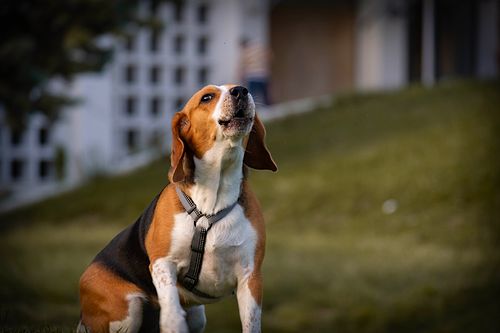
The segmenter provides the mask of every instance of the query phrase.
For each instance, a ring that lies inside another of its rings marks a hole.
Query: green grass
[[[252,184],[262,202],[267,222],[268,244],[264,267],[265,281],[263,330],[270,332],[500,332],[500,327],[500,212],[500,87],[498,83],[459,82],[445,84],[430,90],[414,87],[395,93],[343,96],[330,108],[268,124],[268,143],[280,169],[279,173],[251,172]],[[71,331],[78,320],[77,279],[95,254],[122,228],[133,221],[166,183],[168,161],[162,160],[132,174],[112,179],[98,179],[71,193],[1,216],[0,251],[0,331],[28,331],[50,332]],[[208,332],[240,332],[236,301],[228,299],[207,307]],[[399,205],[393,214],[383,214],[382,205],[388,199],[395,199]]]

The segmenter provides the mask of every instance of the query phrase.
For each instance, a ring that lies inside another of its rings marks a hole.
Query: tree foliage
[[[112,47],[99,42],[99,36],[123,34],[133,25],[155,26],[159,23],[149,17],[139,17],[137,8],[142,0],[1,0],[0,5],[0,103],[5,111],[9,125],[15,128],[23,127],[30,112],[38,111],[44,113],[51,119],[55,119],[60,109],[72,101],[66,94],[50,89],[50,79],[59,78],[69,82],[77,73],[100,70],[112,56]],[[148,3],[149,8],[154,8],[160,1],[153,0]]]

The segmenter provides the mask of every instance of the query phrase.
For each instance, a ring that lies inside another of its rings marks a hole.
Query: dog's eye
[[[206,94],[202,96],[201,101],[202,103],[206,103],[212,100],[214,96],[213,94]]]

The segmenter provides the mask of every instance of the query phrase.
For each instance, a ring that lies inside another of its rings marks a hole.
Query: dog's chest
[[[241,207],[237,205],[228,215],[214,224],[207,234],[204,256],[198,284],[196,288],[210,295],[221,296],[231,293],[235,288],[239,277],[252,269],[256,242],[256,234],[249,221],[245,216]],[[175,215],[175,223],[172,235],[172,244],[169,257],[177,266],[178,277],[182,278],[186,273],[189,267],[191,252],[190,248],[194,231],[193,220],[185,213]]]

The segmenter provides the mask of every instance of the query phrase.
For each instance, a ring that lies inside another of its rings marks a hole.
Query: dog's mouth
[[[233,118],[225,120],[222,119],[218,121],[219,125],[223,126],[224,127],[229,127],[233,126],[246,125],[252,121],[252,118],[248,117],[233,117]]]
[[[238,109],[232,117],[218,120],[219,125],[223,128],[224,131],[237,132],[245,132],[253,120],[253,117],[246,115],[245,109]]]

